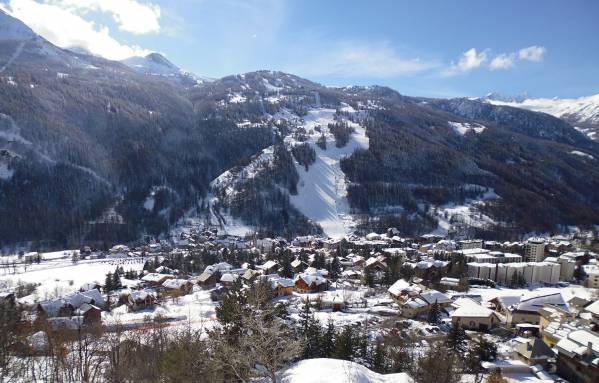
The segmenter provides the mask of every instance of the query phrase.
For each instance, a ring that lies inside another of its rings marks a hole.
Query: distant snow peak
[[[572,99],[562,98],[531,98],[527,97],[523,99],[519,98],[505,98],[493,96],[496,94],[491,94],[486,96],[483,100],[494,105],[502,105],[516,107],[549,114],[559,118],[563,118],[573,122],[584,124],[599,124],[599,94]]]

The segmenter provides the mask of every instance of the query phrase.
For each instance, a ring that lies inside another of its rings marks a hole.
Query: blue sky
[[[95,53],[115,59],[151,51],[161,52],[177,65],[198,74],[215,77],[261,69],[281,70],[300,75],[327,85],[374,84],[387,85],[407,95],[443,97],[484,95],[492,90],[507,94],[527,92],[536,97],[576,97],[599,93],[599,0],[496,1],[453,0],[421,1],[213,0],[0,0],[5,10],[24,21],[40,34],[60,46],[81,45]]]

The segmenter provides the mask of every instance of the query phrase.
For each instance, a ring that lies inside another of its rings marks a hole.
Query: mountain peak
[[[145,59],[155,64],[170,68],[174,70],[179,70],[179,68],[167,59],[162,54],[155,52],[153,52],[145,56]]]

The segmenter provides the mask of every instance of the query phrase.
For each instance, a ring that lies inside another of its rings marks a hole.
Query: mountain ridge
[[[22,42],[0,39],[0,87],[0,149],[12,154],[2,157],[0,184],[0,245],[30,242],[64,247],[88,243],[107,244],[166,234],[191,212],[202,222],[226,229],[232,223],[264,235],[330,234],[343,226],[343,233],[378,231],[394,226],[409,234],[436,232],[453,235],[496,233],[512,238],[523,231],[558,230],[564,225],[588,225],[599,222],[598,145],[562,120],[540,113],[468,99],[429,99],[405,96],[384,86],[330,88],[289,73],[266,70],[228,76],[208,82],[190,83],[133,69],[123,63],[62,49],[38,37]],[[305,185],[315,179],[322,183],[316,200],[309,199]],[[177,66],[154,54],[148,59],[176,73]],[[307,205],[322,203],[331,214],[323,219]],[[234,182],[215,187],[213,181],[229,171]],[[369,144],[342,151],[357,139],[368,140]]]

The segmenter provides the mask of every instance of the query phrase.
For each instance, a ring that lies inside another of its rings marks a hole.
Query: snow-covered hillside
[[[307,170],[296,162],[296,168],[300,176],[297,195],[291,196],[291,203],[307,217],[321,226],[326,234],[331,237],[343,237],[351,231],[353,221],[349,212],[349,204],[347,200],[347,187],[344,174],[340,167],[340,160],[344,157],[351,155],[356,149],[367,149],[369,142],[364,128],[357,123],[347,122],[355,130],[349,142],[343,147],[339,148],[335,146],[335,140],[326,125],[334,123],[335,109],[313,109],[308,112],[303,125],[309,136],[308,142],[316,152],[316,161]],[[318,126],[324,133],[327,141],[326,150],[319,147],[316,142],[321,135],[313,129]]]
[[[357,363],[343,360],[320,358],[314,359],[302,360],[283,372],[280,379],[281,383],[344,383],[348,382],[359,383],[411,383],[412,379],[407,374],[403,373],[389,374],[385,375],[376,373]]]
[[[495,97],[486,97],[485,101],[495,105],[502,105],[516,107],[549,114],[561,118],[565,119],[573,124],[581,124],[580,130],[587,134],[590,138],[597,139],[596,132],[585,129],[584,126],[599,124],[599,94],[590,96],[573,99],[567,99],[551,98],[553,99],[541,98],[511,99],[512,100],[498,99]]]

